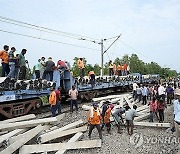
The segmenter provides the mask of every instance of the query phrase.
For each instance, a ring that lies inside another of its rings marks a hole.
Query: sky
[[[106,50],[111,43],[116,39],[108,39],[117,36],[121,34],[120,38],[108,51],[104,56],[104,61],[114,60],[117,57],[121,58],[125,54],[130,55],[134,53],[138,55],[144,62],[149,62],[154,61],[161,65],[161,67],[169,67],[180,72],[179,62],[180,52],[180,0],[96,0],[30,0],[0,0],[1,9],[0,10],[0,50],[6,44],[10,46],[10,47],[15,46],[17,50],[16,53],[20,53],[23,48],[27,49],[26,59],[29,60],[30,66],[31,67],[36,64],[40,57],[44,56],[47,58],[51,56],[56,63],[59,59],[69,61],[72,65],[74,57],[85,57],[88,64],[101,64],[101,46],[99,43],[103,38],[108,40],[103,42]],[[39,26],[61,31],[55,34],[44,32],[39,27],[29,28],[7,23],[7,20],[1,19],[4,17]],[[35,37],[40,39],[36,39],[12,34],[6,32],[11,32]],[[48,39],[52,41],[46,41],[41,39]],[[81,38],[85,39],[87,40],[81,40]]]

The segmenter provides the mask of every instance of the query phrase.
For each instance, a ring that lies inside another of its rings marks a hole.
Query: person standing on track
[[[153,98],[149,103],[148,105],[150,106],[150,117],[149,122],[153,122],[154,120],[153,121],[154,117],[155,114],[158,119],[157,110],[157,104],[156,99],[154,96]]]
[[[165,92],[166,90],[163,85],[159,85],[161,86],[158,88],[158,94],[160,98],[162,98],[165,103]]]
[[[162,97],[161,97],[159,98],[158,99],[157,103],[157,107],[159,114],[159,123],[163,123],[164,121],[164,112],[166,105]]]
[[[91,139],[91,135],[92,131],[96,126],[97,129],[99,134],[99,138],[102,139],[102,133],[100,124],[101,122],[101,112],[99,108],[98,107],[97,103],[93,103],[93,107],[89,110],[88,115],[89,129],[89,135],[88,133],[89,139]]]
[[[61,89],[63,88],[59,87],[57,88],[59,89],[55,90],[56,96],[56,110],[58,110],[58,114],[61,114]]]
[[[114,107],[113,105],[108,105],[108,107],[105,113],[104,120],[103,120],[105,124],[105,126],[107,127],[107,131],[110,135],[111,126],[110,115],[111,117],[111,112]]]
[[[177,99],[174,101],[174,122],[176,134],[177,139],[178,138],[180,138],[180,89],[176,89],[175,91],[175,95]],[[173,129],[174,131],[174,128]]]
[[[172,104],[172,102],[174,90],[171,85],[172,84],[168,84],[168,85],[166,89],[167,97],[167,104]]]
[[[77,112],[78,110],[78,104],[77,100],[78,92],[76,88],[75,90],[75,85],[74,87],[73,85],[71,90],[69,90],[69,95],[71,99],[70,106],[70,110],[72,114],[73,110],[73,106],[74,104]]]
[[[138,86],[136,82],[134,82],[133,85],[133,97],[135,101],[137,97],[137,88]]]
[[[143,102],[142,104],[145,105],[147,104],[147,102],[148,90],[146,86],[146,85],[143,84],[142,94]]]
[[[128,134],[131,135],[133,134],[133,130],[134,126],[133,121],[135,116],[137,116],[137,110],[136,112],[137,106],[135,105],[133,105],[133,109],[128,109],[130,110],[126,111],[125,120],[126,118],[127,128]],[[129,129],[130,127],[130,131]]]
[[[54,91],[54,87],[51,87],[50,90],[49,103],[51,106],[52,117],[55,117],[56,115],[56,103],[57,99],[56,96],[56,92]]]
[[[116,124],[118,128],[118,133],[122,134],[121,133],[121,129],[120,131],[121,127],[120,128],[121,124],[124,124],[124,121],[122,115],[123,114],[125,113],[125,108],[121,107],[119,109],[115,109],[117,110],[111,115],[114,117]]]
[[[108,101],[106,101],[103,103],[101,116],[102,116],[102,124],[101,129],[102,131],[105,125],[104,120],[104,118],[105,114],[108,108],[108,103],[111,103]]]

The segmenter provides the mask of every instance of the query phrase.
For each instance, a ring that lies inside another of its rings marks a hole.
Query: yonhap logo
[[[143,134],[141,133],[134,133],[130,138],[130,144],[131,144],[137,148],[143,145],[144,144],[149,144],[154,145],[152,144],[157,145],[157,144],[161,145],[168,144],[168,145],[173,144],[173,145],[178,144],[180,143],[180,139],[173,136],[169,137],[165,136],[159,136],[151,137],[143,136]]]
[[[138,133],[140,134],[136,133],[134,134],[130,137],[130,143],[134,146],[136,147],[134,148],[137,148],[141,146],[143,144],[144,140],[142,133]]]

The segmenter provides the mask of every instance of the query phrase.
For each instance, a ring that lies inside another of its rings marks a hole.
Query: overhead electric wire
[[[0,22],[8,23],[11,24],[22,27],[31,29],[40,31],[41,32],[50,33],[51,34],[60,35],[66,37],[73,38],[74,39],[78,39],[79,41],[79,38],[75,37],[69,36],[62,34],[57,33],[48,31],[41,29],[40,29],[37,27],[31,27],[23,25],[17,24],[19,23],[15,23],[8,21],[4,21],[0,19]]]
[[[106,52],[107,55],[110,62],[110,56],[109,58],[108,52]],[[105,46],[103,44],[103,48],[106,50]]]
[[[136,53],[139,53],[140,54],[149,60],[152,60],[143,54],[139,52],[135,49],[126,43],[120,40],[121,43],[125,45],[131,49]]]
[[[40,29],[44,29],[50,31],[56,32],[60,34],[59,35],[61,34],[62,36],[61,32],[62,33],[65,35],[66,33],[66,37],[68,35],[72,36],[76,37],[74,36],[81,38],[86,37],[84,38],[88,38],[93,40],[97,40],[99,39],[92,38],[90,37],[77,34],[69,33],[57,30],[49,28],[36,25],[24,22],[12,19],[6,17],[0,16],[1,19],[6,20],[13,22],[14,22],[26,25],[33,27],[36,27],[38,31],[38,27]]]
[[[120,35],[112,37],[111,38],[103,39],[105,41],[116,38]]]
[[[73,44],[62,42],[48,39],[44,38],[42,38],[30,35],[23,34],[14,32],[12,32],[0,29],[0,33],[1,32],[17,35],[31,38],[36,39],[47,41],[51,42],[58,43],[66,45],[73,46],[81,48],[89,49],[91,50],[100,51],[98,49],[88,48],[90,47],[81,46]]]

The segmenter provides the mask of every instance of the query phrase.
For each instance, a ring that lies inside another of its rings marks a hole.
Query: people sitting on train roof
[[[95,83],[95,75],[94,71],[89,71],[88,74],[89,80],[90,78],[90,83],[92,86],[93,87]]]
[[[79,70],[81,79],[82,78],[85,76],[85,71],[84,70],[85,68],[83,58],[79,58],[79,61],[78,59],[77,63]]]

